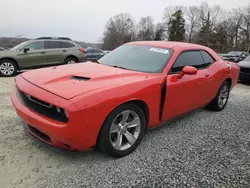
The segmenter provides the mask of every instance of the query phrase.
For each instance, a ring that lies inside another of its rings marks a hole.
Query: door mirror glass
[[[26,46],[23,50],[24,53],[27,53],[30,49],[27,47]]]
[[[181,72],[178,76],[178,78],[182,78],[185,74],[188,75],[196,75],[198,70],[194,67],[192,66],[185,66],[182,70]]]

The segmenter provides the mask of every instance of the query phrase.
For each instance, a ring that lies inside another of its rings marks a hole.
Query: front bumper
[[[66,109],[69,115],[69,120],[67,123],[59,122],[55,120],[49,118],[35,112],[23,105],[17,96],[16,91],[16,87],[13,91],[11,97],[13,105],[16,111],[19,116],[25,123],[25,127],[30,134],[49,145],[70,150],[87,150],[95,145],[94,140],[89,133],[89,128],[86,123],[84,118],[82,112],[78,110],[72,102],[52,94],[28,82],[19,75],[16,80],[16,84],[19,89],[28,94],[32,96],[40,97],[42,99],[46,99],[46,102],[56,105],[56,104],[60,104],[60,107]]]

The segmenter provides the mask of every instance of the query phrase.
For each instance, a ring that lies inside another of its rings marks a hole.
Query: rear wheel
[[[15,76],[17,72],[17,66],[15,62],[11,60],[5,59],[7,60],[1,60],[0,63],[0,75],[3,76],[8,77]]]
[[[78,62],[78,60],[77,59],[73,57],[70,57],[65,60],[65,64],[74,64]]]
[[[210,103],[207,107],[212,110],[215,111],[220,111],[224,109],[228,101],[230,90],[230,85],[228,81],[224,81],[219,90],[215,98]]]
[[[141,141],[144,135],[146,123],[144,114],[141,108],[133,103],[127,103],[115,109],[107,118],[104,123],[99,136],[98,141],[98,146],[101,151],[113,157],[122,157],[134,151]]]

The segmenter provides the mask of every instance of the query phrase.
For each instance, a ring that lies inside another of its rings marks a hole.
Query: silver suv
[[[15,75],[17,71],[25,69],[35,68],[49,66],[54,65],[69,64],[73,63],[82,62],[86,60],[85,50],[75,42],[71,41],[71,39],[62,37],[57,38],[47,37],[42,37],[37,39],[24,42],[20,44],[9,50],[3,51],[0,52],[0,76],[11,76]]]

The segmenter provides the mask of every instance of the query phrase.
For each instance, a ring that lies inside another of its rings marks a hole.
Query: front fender
[[[117,107],[127,102],[135,100],[139,100],[144,102],[147,104],[149,111],[149,120],[148,127],[159,124],[159,112],[160,108],[161,88],[161,83],[165,76],[159,76],[150,79],[115,87],[105,88],[99,92],[95,91],[84,94],[71,99],[77,106],[81,110],[88,125],[89,125],[91,137],[93,138],[93,145],[95,145],[99,132],[105,120],[110,113]]]

